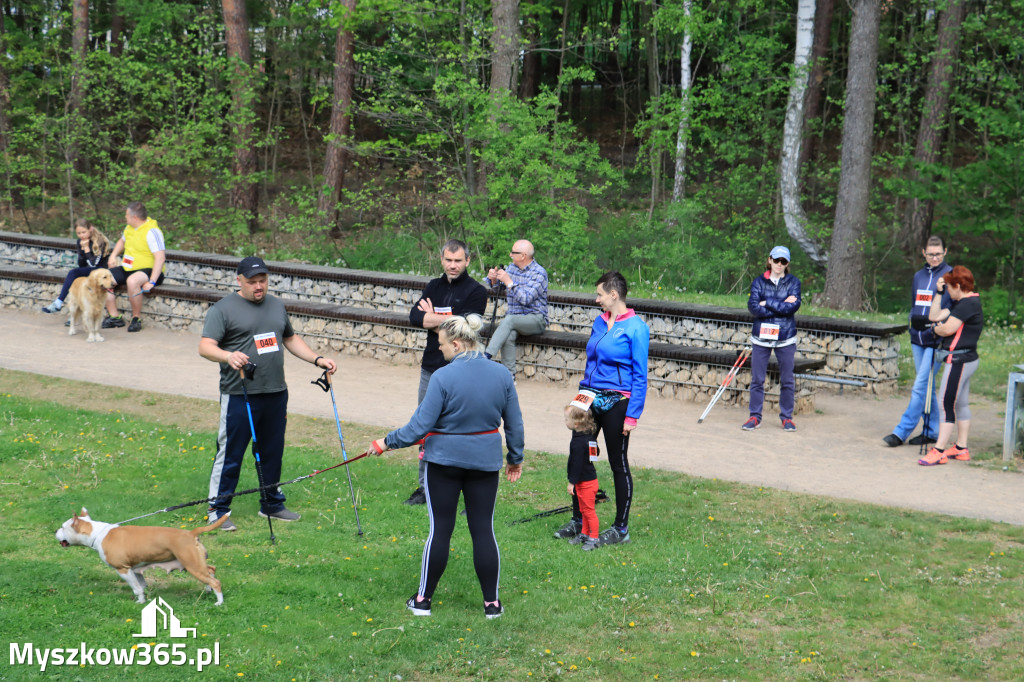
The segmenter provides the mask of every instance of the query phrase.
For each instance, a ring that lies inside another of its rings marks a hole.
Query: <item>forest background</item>
[[[988,320],[1014,324],[1022,283],[1021,222],[1024,179],[1024,0],[663,0],[263,0],[2,0],[0,80],[0,215],[5,229],[69,236],[72,220],[82,215],[116,238],[127,201],[142,200],[164,229],[170,247],[401,272],[436,273],[438,244],[447,236],[465,239],[475,252],[473,270],[505,262],[512,240],[530,238],[557,288],[587,287],[602,270],[619,269],[647,296],[682,298],[696,293],[743,294],[774,243],[791,245],[795,269],[816,304],[839,309],[906,310],[908,277],[920,266],[922,241],[932,231],[948,238],[951,261],[969,266],[980,283]]]

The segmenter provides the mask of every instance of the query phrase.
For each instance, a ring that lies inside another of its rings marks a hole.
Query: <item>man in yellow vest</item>
[[[120,239],[116,243],[109,258],[108,266],[118,286],[125,285],[127,289],[132,313],[132,318],[127,331],[136,332],[142,330],[141,313],[143,298],[142,294],[150,292],[156,286],[162,283],[164,277],[165,251],[164,237],[156,221],[149,217],[143,203],[136,201],[127,206],[125,218],[127,224]],[[102,328],[124,327],[125,323],[116,306],[114,293],[110,292],[107,297],[106,307],[109,315],[103,322]],[[120,266],[117,266],[117,257],[124,253]]]

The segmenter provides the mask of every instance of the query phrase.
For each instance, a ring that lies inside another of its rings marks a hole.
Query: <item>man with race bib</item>
[[[129,204],[126,210],[126,226],[121,237],[114,246],[108,260],[108,266],[117,285],[127,287],[132,316],[127,332],[139,332],[142,328],[141,313],[143,296],[162,282],[164,277],[165,249],[164,237],[156,221],[148,216],[145,204],[137,201]],[[104,329],[123,327],[125,323],[116,306],[115,296],[112,292],[107,295],[106,307],[109,316],[101,323]],[[119,266],[116,259],[123,254]]]
[[[431,280],[424,289],[420,298],[410,311],[410,323],[426,330],[426,343],[422,357],[420,379],[418,390],[418,404],[423,402],[431,376],[438,369],[448,364],[440,349],[437,328],[452,315],[464,316],[474,313],[484,316],[487,302],[487,290],[467,274],[470,255],[468,246],[460,240],[450,239],[443,246],[441,252],[444,275]],[[404,503],[410,505],[426,504],[424,481],[425,467],[421,447],[418,477],[418,486]]]
[[[198,348],[201,356],[220,365],[220,412],[217,447],[209,484],[209,497],[220,497],[209,506],[210,523],[229,511],[231,496],[236,490],[245,454],[254,432],[260,457],[257,463],[262,485],[271,486],[280,481],[287,417],[288,390],[285,382],[283,348],[295,356],[333,374],[338,368],[333,360],[319,356],[294,331],[284,304],[279,298],[268,294],[268,268],[259,257],[246,257],[237,268],[238,291],[224,297],[208,310]],[[282,521],[296,521],[301,516],[285,507],[285,496],[278,486],[261,495],[260,515]],[[220,528],[226,531],[237,530],[229,518]]]

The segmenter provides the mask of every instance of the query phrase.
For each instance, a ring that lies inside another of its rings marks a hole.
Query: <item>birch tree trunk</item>
[[[243,211],[250,234],[257,230],[258,187],[254,179],[256,168],[256,155],[253,146],[253,123],[255,116],[252,108],[255,96],[252,80],[252,62],[248,20],[245,0],[222,0],[222,4],[226,30],[227,56],[234,66],[231,82],[232,100],[233,143],[235,148],[234,177],[229,199],[231,206]]]
[[[949,0],[949,7],[940,14],[937,40],[938,44],[930,65],[916,141],[914,159],[909,175],[909,183],[912,189],[921,181],[921,167],[934,163],[940,153],[946,128],[946,118],[949,112],[950,92],[953,86],[953,70],[958,58],[961,29],[966,13],[965,0]],[[911,197],[906,208],[904,223],[903,243],[911,252],[923,247],[931,228],[934,208],[934,200]]]
[[[354,80],[353,34],[348,25],[356,6],[356,0],[340,0],[345,12],[336,32],[335,57],[333,80],[333,103],[330,124],[330,132],[326,139],[323,185],[318,200],[318,212],[325,217],[332,237],[340,236],[341,231],[339,203],[345,180],[345,167],[347,160],[347,145],[351,127],[351,116]]]
[[[803,132],[805,95],[807,90],[809,58],[813,44],[815,0],[799,0],[797,14],[797,25],[793,77],[786,112],[780,164],[780,193],[784,219],[788,233],[815,264],[825,265],[829,259],[806,232],[806,217],[800,201],[799,184],[799,173]]]
[[[863,306],[864,253],[861,241],[865,231],[868,212],[876,89],[880,7],[880,0],[851,0],[853,15],[851,23],[840,176],[830,255],[824,292],[824,306],[839,309],[856,310]]]
[[[691,67],[692,45],[692,36],[689,23],[692,17],[692,0],[684,0],[683,5],[684,25],[680,59],[681,74],[680,79],[681,103],[681,116],[677,131],[677,141],[675,157],[675,170],[673,188],[673,202],[679,203],[685,199],[685,176],[690,100],[690,93],[692,85],[692,71]]]

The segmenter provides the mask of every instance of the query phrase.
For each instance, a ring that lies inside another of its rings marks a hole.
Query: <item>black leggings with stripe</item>
[[[493,529],[493,515],[498,487],[500,471],[479,471],[427,462],[424,483],[430,522],[430,531],[423,550],[419,594],[427,598],[431,598],[446,568],[450,553],[450,542],[456,523],[460,493],[465,501],[466,517],[473,545],[473,560],[485,602],[497,601],[500,575],[500,555]]]

